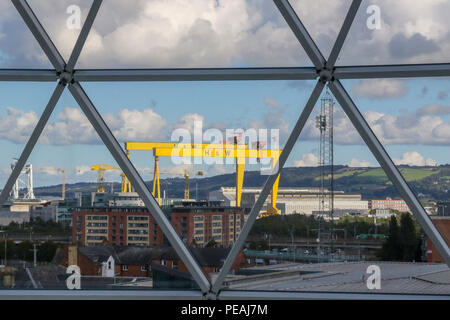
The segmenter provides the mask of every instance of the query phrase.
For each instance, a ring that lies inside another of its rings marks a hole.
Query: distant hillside
[[[364,199],[371,199],[384,198],[388,196],[398,196],[397,192],[388,179],[381,168],[352,168],[345,166],[335,166],[335,189],[350,192],[362,193]],[[399,168],[414,192],[424,199],[437,200],[449,200],[450,178],[450,165],[435,167],[413,167],[403,166]],[[280,180],[280,187],[320,187],[320,169],[316,167],[301,167],[297,168],[291,167],[283,170]],[[222,186],[235,186],[235,174],[224,174],[211,177],[190,179],[190,187],[191,197],[195,197],[197,184],[199,198],[205,199],[209,191],[217,190]],[[184,178],[171,178],[169,179],[161,179],[161,190],[166,190],[166,197],[183,197],[184,191]],[[261,187],[268,177],[264,175],[260,175],[259,171],[250,171],[245,174],[244,187]],[[75,192],[81,191],[86,192],[92,192],[96,190],[96,183],[77,183],[65,185],[67,196],[71,196]],[[59,196],[61,192],[61,185],[35,188],[35,194],[39,196]],[[114,191],[120,191],[120,183],[113,183]],[[151,188],[153,182],[148,180],[147,185]],[[111,184],[107,184],[107,190],[111,189]]]

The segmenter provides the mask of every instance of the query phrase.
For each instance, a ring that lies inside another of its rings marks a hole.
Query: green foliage
[[[49,241],[45,242],[38,247],[37,258],[38,261],[49,262],[54,258],[57,248],[58,250],[59,245],[53,242]]]
[[[268,242],[265,240],[256,240],[258,241],[253,241],[249,243],[248,248],[248,249],[252,250],[256,250],[261,251],[268,250],[269,248]]]
[[[270,216],[256,220],[249,235],[260,238],[267,234],[276,237],[288,237],[292,234],[297,237],[310,238],[317,238],[317,231],[313,230],[318,228],[318,220],[310,215],[293,214],[291,215],[284,215]],[[365,217],[354,217],[346,216],[334,222],[335,229],[343,229],[346,231],[340,230],[336,231],[342,239],[346,233],[348,238],[354,238],[360,234],[374,234],[376,229],[378,234],[388,233],[388,219],[377,219],[377,228],[375,227],[373,218]],[[330,228],[330,222],[321,221],[323,228]]]
[[[29,233],[31,232],[36,233],[56,235],[71,235],[71,229],[69,226],[49,220],[50,221],[44,221],[39,218],[36,219],[31,219],[29,223],[20,224],[13,222],[8,226],[4,228],[5,232],[12,233]]]
[[[12,241],[8,241],[6,251],[8,260],[18,260],[33,261],[34,257],[33,246],[33,242],[28,241],[24,241],[17,244]],[[37,253],[37,262],[50,262],[54,257],[59,245],[50,241],[42,243],[36,245]],[[1,240],[0,245],[0,259],[4,260],[5,254],[5,242]]]
[[[392,261],[421,261],[421,252],[420,248],[421,244],[420,232],[418,230],[417,224],[409,213],[403,213],[400,218],[400,228],[398,225],[397,219],[393,216],[390,221],[389,228],[389,236],[383,246],[379,255],[383,260]]]
[[[401,251],[400,240],[399,228],[397,220],[395,216],[392,216],[389,223],[389,229],[388,238],[383,245],[380,255],[382,260],[391,261],[395,261],[400,260],[399,255]]]
[[[205,248],[213,248],[218,246],[218,244],[214,239],[210,239],[206,245],[205,244]]]

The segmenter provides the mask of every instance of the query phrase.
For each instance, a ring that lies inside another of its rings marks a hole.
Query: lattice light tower
[[[334,172],[333,167],[334,161],[333,157],[334,153],[333,148],[333,119],[334,101],[328,89],[321,99],[320,113],[316,118],[316,128],[318,128],[320,132],[319,153],[320,183],[319,199],[318,228],[318,240],[320,242],[323,231],[328,235],[330,243],[332,243],[334,235],[333,229],[334,207]],[[324,230],[322,224],[322,219],[327,216],[331,224],[331,228],[328,230]],[[331,251],[333,249],[331,245]]]

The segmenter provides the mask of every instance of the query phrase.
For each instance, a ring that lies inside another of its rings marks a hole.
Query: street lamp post
[[[291,236],[292,247],[293,253],[293,261],[295,264],[295,252],[296,254],[295,250],[296,252],[294,245],[294,234],[293,230],[290,232]]]

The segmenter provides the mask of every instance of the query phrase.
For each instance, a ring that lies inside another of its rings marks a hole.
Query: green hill
[[[350,192],[362,193],[364,199],[379,199],[387,196],[398,197],[397,192],[381,168],[353,168],[345,166],[335,166],[335,189]],[[449,198],[448,190],[450,189],[450,165],[435,167],[413,167],[403,166],[399,169],[415,193],[422,199],[445,200]],[[320,187],[320,167],[302,167],[296,168],[292,167],[283,169],[280,180],[280,187]],[[205,199],[210,191],[216,190],[223,186],[235,186],[235,174],[224,174],[210,177],[190,179],[191,197],[195,197],[197,187],[199,198]],[[161,189],[166,191],[166,197],[183,197],[184,191],[184,178],[169,178],[161,180]],[[267,175],[261,175],[259,171],[251,171],[245,173],[244,187],[261,187],[267,179]],[[66,192],[69,197],[76,191],[93,192],[97,189],[95,183],[78,183],[66,185]],[[35,193],[39,196],[59,196],[61,191],[61,185],[36,188]],[[114,191],[120,191],[120,183],[113,183]],[[107,190],[110,190],[110,184],[107,184]],[[152,181],[146,182],[151,187]]]

